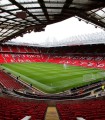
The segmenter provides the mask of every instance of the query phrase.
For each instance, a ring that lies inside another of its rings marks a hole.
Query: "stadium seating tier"
[[[30,101],[25,102],[23,101],[12,100],[7,98],[1,98],[0,96],[0,120],[20,120],[26,116],[31,116],[31,120],[44,120],[46,111],[47,109],[47,104],[42,102],[43,103],[39,103]]]

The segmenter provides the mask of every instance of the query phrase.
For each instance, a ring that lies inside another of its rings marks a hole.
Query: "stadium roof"
[[[97,33],[92,33],[79,35],[73,36],[60,40],[60,43],[57,39],[53,42],[49,40],[51,39],[47,38],[47,42],[38,43],[38,42],[36,43],[32,42],[34,43],[30,42],[24,42],[25,40],[22,41],[20,37],[20,41],[15,40],[13,41],[9,41],[8,43],[8,41],[3,44],[15,45],[19,45],[28,46],[26,45],[30,46],[43,47],[52,47],[69,46],[84,45],[101,44],[105,44],[105,32],[95,32]],[[24,37],[26,38],[29,36],[27,35]],[[33,33],[32,35],[34,35]],[[15,42],[16,41],[18,42]]]
[[[35,31],[42,31],[45,26],[50,24],[58,22],[74,16],[77,16],[95,24],[97,28],[97,26],[99,26],[103,28],[105,28],[105,1],[103,0],[0,0],[0,43],[2,43],[14,38],[15,38],[18,36],[22,36],[26,33],[34,30]]]

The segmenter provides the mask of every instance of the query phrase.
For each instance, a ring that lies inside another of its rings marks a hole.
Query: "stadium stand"
[[[0,84],[4,86],[5,88],[10,89],[24,89],[25,87],[13,78],[6,73],[2,71],[0,71]]]
[[[6,47],[1,46],[1,51],[4,52],[10,52],[10,49],[8,45],[4,46]]]
[[[26,47],[19,46],[21,47],[18,47],[20,53],[26,53],[28,51],[24,48]]]
[[[30,47],[26,47],[27,52],[29,53],[33,53],[34,52],[32,48]]]
[[[73,104],[62,104],[58,103],[56,106],[61,120],[76,120],[77,117],[81,117],[85,119],[86,120],[104,120],[105,118],[105,101],[103,100],[88,100],[84,102],[73,103],[75,104],[71,103]]]
[[[5,63],[6,61],[4,59],[2,54],[0,54],[0,63]]]
[[[39,103],[34,101],[35,102],[31,101],[26,101],[28,102],[19,100],[14,100],[7,98],[0,97],[0,120],[20,120],[26,116],[31,116],[31,120],[44,120],[46,111],[47,109],[47,104],[43,102]]]
[[[11,51],[12,52],[16,53],[20,51],[19,50],[17,46],[12,46],[10,47]]]

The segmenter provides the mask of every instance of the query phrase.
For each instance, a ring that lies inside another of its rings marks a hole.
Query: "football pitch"
[[[54,93],[63,92],[71,88],[72,88],[85,85],[105,78],[105,71],[103,70],[95,69],[91,68],[87,68],[74,66],[65,66],[62,64],[44,63],[12,63],[10,64],[2,64],[1,67],[5,69],[7,71],[15,75],[16,76],[20,76],[21,80],[22,80],[28,83],[33,85],[35,87],[43,91],[43,92],[50,93]]]

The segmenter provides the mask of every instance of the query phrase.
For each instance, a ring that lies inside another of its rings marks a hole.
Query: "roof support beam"
[[[32,1],[22,2],[21,0],[21,4],[25,4],[23,5],[28,4],[37,4],[39,2],[35,1],[31,2]],[[59,2],[55,1],[50,1],[51,4],[64,4],[64,2],[60,1]],[[12,5],[10,4],[5,4],[7,5],[3,5],[0,7],[6,7]],[[49,1],[44,1],[44,5],[46,3],[49,3]]]
[[[83,13],[78,13],[77,15],[82,18],[93,23],[94,24],[95,24],[103,28],[105,28],[105,26],[101,21],[97,21],[99,20],[94,18],[95,17],[89,16],[90,15],[85,12],[81,12]]]
[[[5,12],[11,15],[15,16],[15,18],[7,18],[5,19],[11,20],[17,22],[17,20],[15,20],[16,16],[16,14],[10,12],[10,11],[2,9],[1,7],[0,10],[2,10],[2,12]],[[25,21],[29,22],[34,23],[31,21],[27,20]],[[18,22],[23,23],[21,21]]]
[[[70,5],[70,3],[71,5],[73,0],[66,0],[64,6],[63,6],[61,14],[63,14],[64,11],[65,13],[65,9],[68,9]]]
[[[70,3],[71,5],[73,0],[66,0],[61,12],[61,16],[65,16],[66,11],[68,14],[67,10],[68,11],[70,5]],[[69,11],[69,16],[67,17],[71,17],[75,15],[74,13],[70,12]]]
[[[8,30],[7,28],[7,32],[6,30],[3,34],[0,35],[2,36],[6,33],[10,31],[11,30],[13,30],[14,33],[14,30],[19,30],[19,28],[24,27],[23,25],[19,24],[11,26]],[[7,27],[11,25],[10,24],[8,25],[7,26]],[[8,33],[11,34],[11,33],[12,32]],[[4,27],[4,29],[5,29],[5,28]],[[7,33],[7,35],[8,35],[8,34]]]
[[[49,21],[50,20],[49,17],[45,4],[43,0],[38,0],[39,3],[44,13],[44,15],[45,15],[47,20]]]
[[[24,33],[25,29],[25,28],[21,30],[20,31],[15,33],[11,35],[10,33],[6,35],[8,35],[8,36],[2,40],[0,42],[1,43],[5,42],[14,38],[17,34]]]
[[[0,35],[2,36],[6,35],[4,34],[11,30],[16,30],[14,29],[18,28],[20,27],[13,26],[12,27],[2,34]],[[11,34],[10,32],[9,34]],[[15,27],[16,27],[17,28],[15,28]],[[8,37],[8,34],[7,35]]]
[[[8,0],[13,4],[17,6],[17,7],[23,11],[24,11],[28,14],[30,14],[28,15],[34,18],[32,19],[34,19],[40,23],[42,23],[37,17],[27,10],[27,8],[25,8],[20,4],[16,1],[14,0]]]

